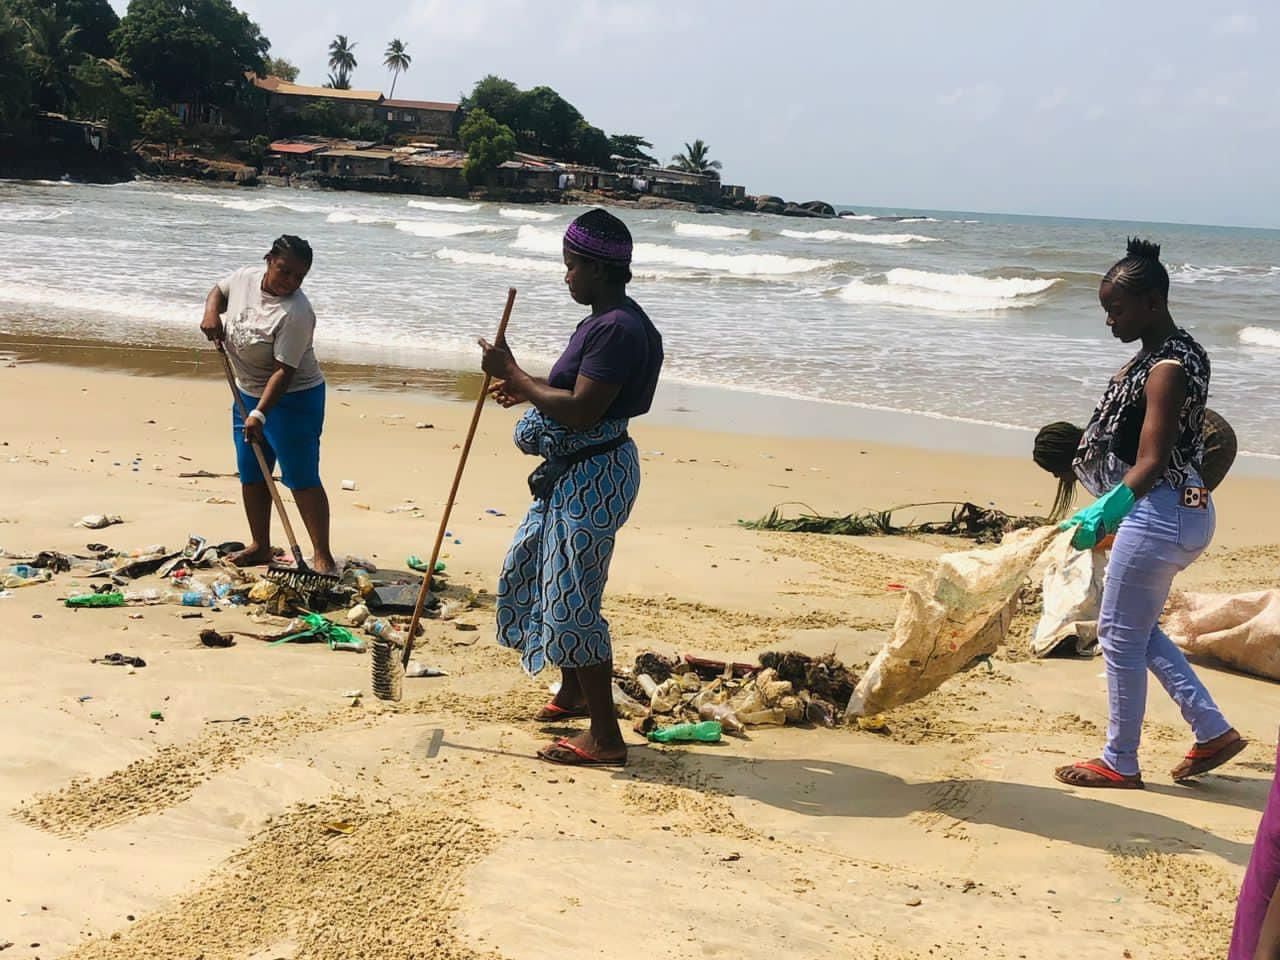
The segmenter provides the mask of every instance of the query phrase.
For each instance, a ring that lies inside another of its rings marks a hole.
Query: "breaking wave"
[[[1061,278],[989,278],[965,274],[941,274],[895,267],[886,273],[882,283],[872,283],[861,279],[852,281],[839,291],[839,296],[848,302],[906,307],[942,312],[975,313],[1024,308],[1038,304],[1049,289],[1062,282]]]
[[[458,224],[419,220],[394,220],[396,229],[421,237],[430,238],[446,238],[474,234],[486,234],[506,232],[509,228],[502,226],[475,224]]]
[[[1239,331],[1238,338],[1241,343],[1254,346],[1260,346],[1269,348],[1280,349],[1280,331],[1261,327],[1250,326]]]
[[[55,220],[70,214],[70,210],[41,207],[30,207],[20,208],[0,208],[0,222],[41,222]]]
[[[1171,282],[1192,285],[1199,283],[1220,283],[1231,281],[1253,282],[1280,277],[1280,266],[1200,266],[1187,263],[1173,267],[1169,270]]]
[[[744,238],[751,237],[754,232],[750,229],[708,224],[692,223],[677,221],[673,221],[673,230],[677,235],[689,237],[715,239]]]
[[[924,243],[941,242],[939,238],[910,234],[867,234],[841,230],[825,229],[814,231],[807,231],[784,229],[780,235],[793,239],[822,242],[848,242],[878,245],[888,245],[897,246],[915,243]]]
[[[563,266],[554,262],[529,258],[511,257],[498,254],[461,250],[446,247],[436,251],[433,255],[436,259],[463,265],[491,267],[527,272],[550,274],[563,274]]]
[[[408,200],[407,205],[414,208],[451,213],[473,212],[480,209],[480,204],[461,204],[427,200]]]
[[[558,215],[553,213],[533,210],[528,210],[509,208],[500,208],[498,211],[499,216],[509,219],[517,220],[545,222],[556,219]]]

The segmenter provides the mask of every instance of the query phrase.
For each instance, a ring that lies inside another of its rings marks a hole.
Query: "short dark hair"
[[[1168,272],[1160,260],[1161,248],[1159,244],[1136,237],[1130,237],[1127,242],[1127,255],[1113,265],[1103,278],[1103,282],[1110,282],[1131,292],[1139,294],[1155,292],[1167,300],[1170,284]]]
[[[274,242],[267,256],[276,256],[289,255],[294,257],[310,268],[313,262],[313,250],[307,241],[295,235],[281,235]]]

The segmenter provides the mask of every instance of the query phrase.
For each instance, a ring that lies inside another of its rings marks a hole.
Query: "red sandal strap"
[[[1089,761],[1085,762],[1083,761],[1071,765],[1077,769],[1082,769],[1101,776],[1105,779],[1114,782],[1122,782],[1131,779],[1103,765]]]

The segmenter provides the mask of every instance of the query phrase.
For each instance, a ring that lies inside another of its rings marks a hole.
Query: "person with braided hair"
[[[481,342],[483,370],[497,380],[491,392],[504,407],[526,402],[532,405],[515,426],[515,443],[521,451],[544,459],[528,480],[534,500],[513,539],[500,574],[496,600],[498,641],[520,652],[524,669],[534,675],[549,664],[561,669],[560,691],[536,716],[544,722],[589,717],[589,728],[578,736],[560,738],[538,751],[539,759],[565,765],[624,765],[628,751],[616,719],[612,694],[612,651],[608,624],[600,609],[616,537],[631,512],[640,484],[639,456],[627,431],[629,420],[650,410],[664,357],[661,335],[642,308],[625,292],[631,276],[632,237],[622,221],[600,208],[574,219],[563,237],[564,278],[573,301],[591,308],[546,378],[531,376],[518,365],[506,343]]]
[[[1170,774],[1175,781],[1184,781],[1221,766],[1246,748],[1246,740],[1230,725],[1182,653],[1157,625],[1175,575],[1195,560],[1211,541],[1215,526],[1214,503],[1203,478],[1203,434],[1211,364],[1202,346],[1173,320],[1168,307],[1169,278],[1155,243],[1130,238],[1126,255],[1109,270],[1100,284],[1099,297],[1112,335],[1124,343],[1141,342],[1141,349],[1113,376],[1079,442],[1073,464],[1074,475],[1097,500],[1060,524],[1074,531],[1072,545],[1089,550],[1114,533],[1115,539],[1107,566],[1097,633],[1106,668],[1109,715],[1107,742],[1100,757],[1057,768],[1054,776],[1063,783],[1086,788],[1143,788],[1137,754],[1146,702],[1148,668],[1178,705],[1196,740],[1192,748]]]
[[[1084,432],[1082,428],[1070,422],[1060,421],[1043,426],[1035,437],[1032,456],[1035,463],[1058,479],[1058,488],[1048,518],[1053,523],[1065,518],[1075,500],[1077,481],[1073,466]],[[1234,462],[1237,452],[1237,440],[1235,432],[1226,419],[1212,409],[1206,409],[1203,432],[1204,453],[1201,468],[1201,476],[1207,489],[1214,492],[1225,478]]]

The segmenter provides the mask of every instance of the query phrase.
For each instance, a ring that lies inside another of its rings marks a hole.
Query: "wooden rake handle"
[[[467,435],[461,451],[457,467],[442,515],[428,564],[424,574],[411,619],[402,657],[402,665],[407,668],[413,648],[415,635],[430,588],[431,577],[438,559],[458,489],[491,383],[491,377],[486,372],[476,401]],[[517,291],[509,287],[505,306],[498,328],[494,343],[502,345]]]

